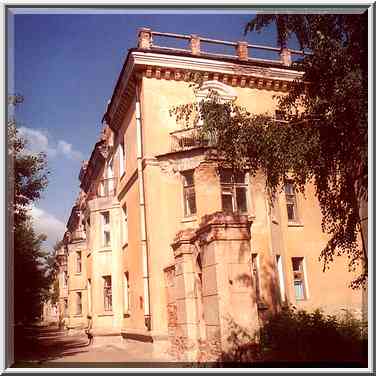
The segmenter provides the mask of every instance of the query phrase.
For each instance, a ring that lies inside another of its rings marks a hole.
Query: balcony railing
[[[105,179],[102,179],[99,183],[96,194],[97,197],[111,197],[115,196],[117,184],[117,179],[115,178],[109,178]]]
[[[253,61],[272,62],[278,61],[284,66],[289,66],[292,62],[292,55],[309,55],[310,52],[285,48],[262,45],[250,44],[245,41],[240,41],[234,42],[207,38],[196,35],[188,35],[164,32],[160,32],[146,28],[140,28],[138,38],[138,47],[144,49],[158,49],[178,51],[188,51],[195,55],[209,55],[221,57],[236,57],[240,60],[246,61],[252,58]],[[219,47],[221,49],[226,47],[234,50],[227,54],[217,52],[213,52],[209,49],[203,50],[203,46],[209,47],[210,45]],[[262,53],[270,53],[279,55],[277,58],[269,59],[255,57],[253,54],[258,51]],[[164,46],[167,39],[171,40],[173,46]],[[157,45],[154,41],[156,37],[164,45]],[[176,44],[180,45],[179,41],[184,41],[182,48],[177,47]],[[187,41],[189,45],[186,47]]]
[[[216,145],[216,140],[214,136],[201,134],[201,127],[193,127],[181,130],[175,131],[170,133],[170,151],[174,152],[192,149],[202,147],[212,147]]]

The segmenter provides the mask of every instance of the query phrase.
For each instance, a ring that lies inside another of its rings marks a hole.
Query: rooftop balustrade
[[[273,63],[279,62],[283,66],[290,66],[292,62],[292,55],[298,55],[302,56],[310,54],[309,52],[286,48],[281,48],[263,45],[251,44],[245,41],[240,41],[234,42],[201,37],[197,35],[189,35],[173,33],[161,32],[156,31],[146,28],[140,28],[138,36],[138,47],[144,49],[158,49],[174,51],[189,52],[194,55],[207,55],[230,58],[236,58],[241,61],[248,61],[248,60]],[[216,45],[222,47],[234,47],[234,54],[213,53],[202,49],[202,44]],[[155,37],[164,41],[167,39],[175,40],[171,43],[176,45],[178,41],[184,40],[189,42],[189,48],[181,48],[155,44],[154,41]],[[274,52],[279,54],[279,60],[262,59],[253,57],[253,51],[257,51],[255,50]]]

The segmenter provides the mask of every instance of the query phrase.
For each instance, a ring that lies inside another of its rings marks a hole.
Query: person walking
[[[88,325],[85,331],[86,335],[87,335],[89,342],[88,341],[88,346],[92,344],[93,342],[94,336],[92,330],[92,317],[91,315],[87,315],[88,323]]]

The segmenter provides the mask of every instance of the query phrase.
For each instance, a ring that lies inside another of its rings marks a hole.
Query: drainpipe
[[[148,260],[148,248],[146,230],[146,213],[144,191],[144,185],[142,161],[143,157],[142,146],[142,130],[141,111],[139,89],[138,83],[136,85],[136,115],[137,149],[137,167],[139,187],[140,220],[141,238],[142,263],[143,269],[144,304],[144,311],[145,325],[150,332],[151,328],[150,299]]]

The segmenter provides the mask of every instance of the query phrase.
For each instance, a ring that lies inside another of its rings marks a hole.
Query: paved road
[[[92,367],[101,365],[104,367],[110,366],[121,367],[149,367],[168,362],[174,364],[173,359],[167,355],[166,351],[158,351],[154,350],[152,344],[129,340],[123,341],[119,339],[115,341],[109,337],[96,337],[92,345],[88,346],[88,341],[85,335],[67,335],[66,333],[55,328],[47,327],[35,327],[22,330],[22,332],[16,333],[15,347],[16,367],[28,367],[32,366],[53,367],[79,366]]]

